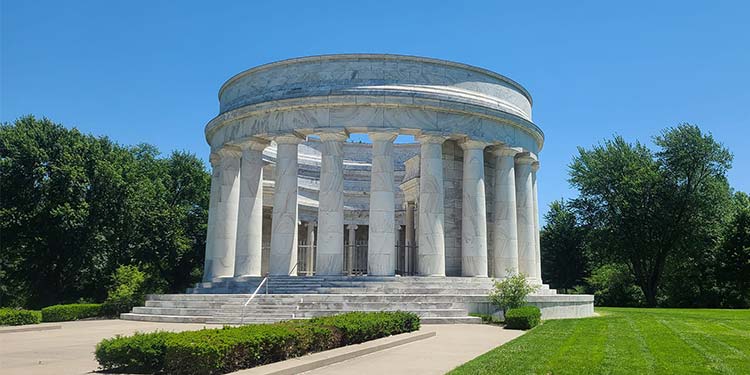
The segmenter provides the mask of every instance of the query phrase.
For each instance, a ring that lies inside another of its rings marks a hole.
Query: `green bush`
[[[528,283],[524,274],[518,273],[498,281],[495,279],[493,289],[490,293],[489,298],[492,303],[497,306],[505,312],[509,309],[520,307],[525,305],[526,296],[538,290],[538,286],[533,286]]]
[[[0,311],[0,325],[16,325],[37,324],[42,321],[42,314],[38,311],[17,309],[7,308],[2,308]]]
[[[70,321],[100,316],[102,315],[101,310],[102,304],[66,304],[64,305],[55,305],[46,307],[41,309],[42,321],[49,322]]]
[[[119,336],[109,339],[105,339],[96,345],[95,356],[101,367],[105,370],[117,369],[119,371],[130,373],[151,373],[155,372],[163,367],[166,340],[175,334],[171,332],[155,332],[151,333],[136,333],[132,336],[127,337]]]
[[[220,374],[279,361],[311,353],[400,333],[413,331],[419,328],[419,319],[415,314],[400,312],[385,312],[365,313],[357,312],[335,316],[267,324],[251,325],[175,333],[158,332],[103,340],[97,345],[95,356],[104,371],[124,371],[134,373],[148,373],[161,372],[173,374]]]
[[[626,267],[622,265],[612,264],[607,264],[593,270],[590,277],[586,279],[590,287],[589,292],[594,294],[595,298],[595,305],[600,306],[635,307],[645,305],[645,298],[641,289],[635,285],[635,280]]]
[[[115,317],[122,313],[130,312],[134,306],[139,306],[144,304],[145,300],[144,281],[145,283],[145,274],[134,266],[120,266],[115,272],[113,276],[113,286],[108,292],[108,296],[102,306],[102,310],[105,315]]]
[[[528,305],[508,310],[505,315],[506,328],[513,329],[520,329],[524,330],[532,328],[538,325],[541,320],[541,312],[539,308],[535,306]]]

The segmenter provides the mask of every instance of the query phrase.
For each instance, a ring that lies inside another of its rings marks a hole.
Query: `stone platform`
[[[494,282],[489,278],[447,277],[379,277],[367,276],[355,277],[333,276],[291,277],[280,276],[271,278],[250,303],[243,309],[244,304],[262,281],[261,277],[216,278],[213,282],[200,283],[183,294],[148,295],[145,307],[135,307],[131,313],[122,314],[121,319],[160,322],[178,322],[224,324],[257,323],[268,323],[292,319],[301,319],[353,311],[408,311],[417,313],[424,324],[466,323],[481,323],[479,318],[468,316],[472,312],[497,313],[496,308],[489,303],[487,296]],[[537,293],[528,297],[528,302],[541,308],[543,319],[573,318],[593,316],[593,295],[561,295],[544,285]]]

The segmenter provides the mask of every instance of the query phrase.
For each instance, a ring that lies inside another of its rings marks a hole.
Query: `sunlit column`
[[[445,249],[444,226],[444,192],[442,146],[445,140],[443,136],[424,134],[416,138],[420,145],[420,179],[419,223],[417,273],[422,276],[445,276]]]
[[[239,194],[239,203],[234,276],[261,276],[262,245],[263,175],[263,166],[262,153],[269,142],[262,139],[253,139],[239,144],[242,151]]]
[[[218,188],[214,215],[212,219],[213,225],[211,229],[213,233],[210,258],[206,260],[208,279],[219,277],[230,277],[234,275],[234,269],[239,201],[240,183],[240,165],[241,149],[235,146],[225,146],[217,151],[220,158],[219,164],[220,174],[218,180]]]
[[[532,165],[536,160],[535,155],[525,152],[517,155],[515,159],[516,198],[517,216],[517,223],[519,263],[519,271],[527,276],[530,283],[539,284],[540,282],[536,277],[536,237],[534,233],[536,229],[534,218],[533,188],[532,173]]]
[[[316,271],[317,275],[341,275],[343,267],[344,253],[344,240],[343,236],[344,218],[344,197],[343,144],[349,136],[345,131],[319,134],[322,143],[318,219],[318,234],[319,238],[316,259],[317,267]]]
[[[269,270],[272,275],[290,275],[295,269],[298,259],[298,146],[304,139],[295,135],[276,136],[273,140],[277,143],[276,172],[274,199],[272,214],[272,226],[270,260]]]
[[[515,156],[520,150],[503,146],[496,148],[493,152],[495,159],[494,203],[493,254],[493,274],[498,278],[503,278],[518,273],[518,236],[515,168]]]
[[[484,157],[484,150],[488,143],[470,140],[459,143],[463,150],[462,205],[461,247],[462,261],[462,276],[473,277],[487,277],[488,270],[487,255],[487,220],[485,190]]]
[[[369,134],[372,144],[372,167],[371,174],[368,240],[368,275],[381,276],[390,276],[395,274],[397,260],[395,245],[396,241],[395,232],[395,192],[393,158],[393,142],[399,133],[393,132],[374,132]]]

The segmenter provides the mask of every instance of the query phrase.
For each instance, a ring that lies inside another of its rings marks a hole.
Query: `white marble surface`
[[[538,204],[537,181],[537,172],[541,164],[538,161],[532,164],[532,179],[534,223],[535,229],[534,228],[535,239],[535,258],[534,277],[542,282],[543,282],[541,274],[541,260],[540,237],[540,232],[539,215]]]
[[[344,219],[344,194],[343,143],[349,135],[342,131],[335,132],[328,132],[320,134],[322,144],[318,220],[318,234],[319,238],[316,259],[317,267],[316,271],[318,275],[340,275],[343,269],[344,241],[343,235]]]
[[[493,151],[495,158],[494,204],[493,257],[494,261],[492,265],[495,277],[502,278],[518,273],[518,237],[517,220],[514,157],[518,153],[517,149],[501,146]]]
[[[235,254],[235,263],[234,276],[246,275],[253,276],[261,276],[262,238],[262,222],[263,200],[262,189],[263,185],[263,171],[264,163],[262,157],[263,150],[268,146],[269,142],[264,140],[257,139],[246,141],[240,145],[242,152],[240,178],[239,206],[237,228],[237,236]]]
[[[525,275],[531,284],[541,284],[541,280],[536,277],[536,237],[535,233],[536,227],[534,219],[535,215],[533,197],[532,164],[537,160],[532,154],[526,153],[519,153],[515,159],[516,201],[517,213],[518,253],[519,271]]]
[[[444,193],[442,143],[446,141],[444,137],[432,135],[422,135],[417,138],[421,145],[420,162],[420,181],[419,222],[417,266],[417,274],[424,276],[445,276],[445,247],[444,224]]]
[[[487,255],[487,219],[485,193],[484,150],[489,144],[482,142],[468,140],[459,144],[463,150],[462,206],[461,244],[462,276],[477,277],[487,277],[488,270]]]
[[[274,140],[277,144],[278,153],[277,157],[274,202],[272,216],[272,228],[269,272],[273,275],[289,275],[294,270],[297,263],[298,251],[298,207],[297,203],[298,187],[297,183],[298,165],[297,154],[298,144],[304,140],[296,135],[276,137]]]
[[[216,275],[213,274],[213,263],[214,251],[218,229],[215,224],[216,216],[220,203],[220,191],[221,179],[220,156],[217,152],[211,152],[209,159],[212,169],[210,190],[207,229],[206,246],[204,263],[203,282],[211,281]]]
[[[217,151],[220,157],[219,166],[220,172],[218,196],[213,225],[214,235],[211,247],[211,257],[206,263],[210,263],[209,272],[211,278],[234,276],[235,248],[236,244],[238,208],[239,207],[240,165],[241,152],[238,147],[227,146]]]
[[[368,134],[373,144],[372,151],[372,163],[370,193],[368,237],[368,275],[381,276],[395,275],[396,265],[396,256],[395,245],[396,241],[395,226],[395,190],[393,160],[393,142],[398,134],[397,132],[378,132]]]

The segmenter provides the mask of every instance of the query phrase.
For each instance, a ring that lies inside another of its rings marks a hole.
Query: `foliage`
[[[750,350],[750,310],[671,309],[597,308],[600,318],[548,320],[542,325],[511,341],[496,348],[453,370],[449,375],[530,374],[603,374],[607,373],[630,374],[746,374],[750,373],[750,362],[746,359]]]
[[[525,330],[530,329],[538,325],[541,320],[541,312],[539,308],[535,306],[529,305],[515,308],[508,310],[505,314],[505,327],[509,329],[518,329]]]
[[[0,308],[0,326],[8,325],[12,326],[16,325],[37,324],[42,321],[42,316],[39,311],[5,308]]]
[[[95,356],[101,367],[106,370],[115,369],[122,372],[133,373],[152,373],[163,367],[166,340],[175,334],[171,332],[157,332],[150,333],[136,333],[131,336],[124,336],[118,335],[113,338],[103,340],[96,345]]]
[[[95,355],[102,369],[140,373],[166,372],[172,374],[220,374],[239,370],[350,344],[419,329],[419,319],[415,314],[402,312],[379,312],[367,313],[357,312],[303,321],[292,321],[269,324],[251,325],[175,333],[158,332],[106,339],[97,345]]]
[[[102,315],[102,304],[67,304],[65,305],[55,305],[47,307],[41,309],[42,321],[47,322],[70,321],[95,317]]]
[[[669,128],[653,140],[659,150],[653,152],[640,143],[630,144],[618,136],[588,150],[579,147],[579,153],[570,166],[570,183],[580,191],[580,196],[572,203],[587,229],[589,247],[598,261],[603,263],[617,263],[625,265],[642,291],[648,306],[655,306],[665,270],[679,260],[688,262],[701,256],[704,249],[718,240],[730,191],[725,175],[731,164],[731,154],[710,135],[702,133],[696,125],[682,124],[675,128]]]
[[[210,178],[201,160],[189,153],[177,152],[162,158],[154,147],[147,145],[128,147],[119,145],[105,137],[97,138],[43,119],[28,116],[0,126],[0,190],[4,196],[0,203],[0,228],[3,250],[0,254],[0,306],[25,306],[37,308],[63,302],[71,302],[84,298],[100,301],[106,296],[107,284],[102,282],[120,265],[136,264],[147,274],[152,286],[171,292],[180,291],[200,279],[204,253]]]
[[[504,322],[503,320],[495,316],[490,314],[478,313],[469,313],[470,316],[478,317],[481,318],[482,322],[488,324],[500,324]]]
[[[724,240],[721,244],[718,251],[717,280],[720,287],[720,293],[723,305],[736,308],[750,308],[750,197],[744,193],[737,193],[734,197],[734,213],[732,218],[725,229]]]
[[[549,283],[550,287],[566,293],[582,283],[587,275],[587,259],[585,255],[585,239],[586,231],[578,222],[575,211],[563,200],[551,202],[549,210],[545,217],[546,224],[540,232],[542,271],[543,280]]]
[[[102,312],[108,316],[118,316],[122,313],[130,312],[134,306],[139,306],[144,304],[145,298],[144,283],[146,275],[134,266],[120,266],[113,276],[113,287],[109,290],[107,298],[102,305]]]
[[[490,293],[489,298],[492,303],[500,308],[506,313],[509,309],[520,307],[526,304],[526,297],[537,290],[539,286],[533,286],[528,283],[524,274],[519,273],[501,280],[495,280],[493,289]]]
[[[589,286],[589,292],[594,294],[595,298],[594,301],[597,306],[622,306],[631,307],[642,306],[644,303],[644,298],[641,289],[636,286],[634,282],[633,277],[624,266],[616,264],[606,264],[595,269],[592,273],[590,277],[586,279]]]

